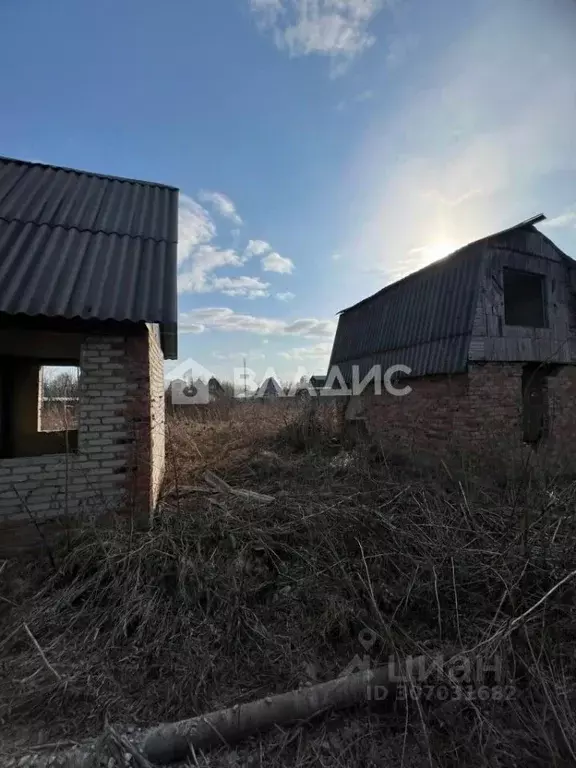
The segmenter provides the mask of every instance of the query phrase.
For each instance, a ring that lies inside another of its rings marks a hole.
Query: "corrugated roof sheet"
[[[352,381],[352,366],[356,365],[361,379],[376,364],[385,369],[393,365],[403,365],[411,368],[413,376],[457,373],[466,370],[469,346],[480,281],[480,272],[484,256],[483,242],[518,228],[531,228],[546,217],[539,215],[508,229],[481,239],[461,248],[451,255],[420,270],[394,283],[340,313],[329,368],[337,364],[346,381]]]
[[[352,365],[359,365],[361,377],[375,364],[389,366],[398,364],[410,367],[414,376],[435,373],[454,373],[466,366],[468,339],[472,326],[482,260],[482,248],[476,248],[470,253],[462,254],[444,262],[432,265],[412,275],[410,281],[401,281],[340,315],[330,365],[338,364],[345,378]]]
[[[175,334],[177,315],[176,260],[178,233],[178,190],[172,187],[9,159],[0,157],[0,312],[55,317],[157,323],[164,329],[164,350],[167,357],[176,357]]]

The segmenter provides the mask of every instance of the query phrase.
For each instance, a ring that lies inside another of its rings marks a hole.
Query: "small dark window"
[[[543,275],[504,268],[503,273],[505,325],[541,328],[547,327],[545,307],[545,279]]]
[[[528,365],[523,368],[522,383],[523,421],[523,438],[525,442],[535,445],[545,436],[548,422],[548,406],[546,368],[536,365]]]

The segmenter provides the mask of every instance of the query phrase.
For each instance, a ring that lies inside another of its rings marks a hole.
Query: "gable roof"
[[[269,377],[261,384],[256,393],[254,397],[271,396],[277,396],[284,393],[279,382],[276,381],[273,377]]]
[[[437,260],[426,266],[386,286],[375,293],[337,313],[341,315],[363,304],[371,301],[381,295],[396,288],[397,286],[408,283],[418,276],[428,271],[432,272],[437,267],[444,264],[459,254],[473,246],[516,230],[531,227],[547,218],[544,214],[539,214],[518,224],[483,237],[462,246],[456,250],[442,258]]]
[[[176,274],[178,230],[178,189],[169,186],[0,157],[0,312],[44,317],[160,324],[165,357],[176,358],[177,297]]]
[[[373,365],[380,365],[384,369],[396,364],[407,365],[415,376],[456,373],[466,369],[471,335],[486,242],[520,230],[536,233],[547,240],[534,226],[546,218],[541,214],[508,228],[481,238],[460,248],[453,253],[393,283],[341,312],[331,355],[330,366],[338,365],[345,379],[350,380],[353,365],[359,365],[361,377],[365,375]]]

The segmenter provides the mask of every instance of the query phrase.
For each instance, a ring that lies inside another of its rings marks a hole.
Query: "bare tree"
[[[54,398],[59,397],[74,398],[78,396],[78,375],[74,372],[64,371],[54,376],[46,376],[43,380],[43,398]]]

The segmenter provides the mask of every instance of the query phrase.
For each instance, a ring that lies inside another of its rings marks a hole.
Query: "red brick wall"
[[[547,451],[550,463],[561,471],[566,468],[570,469],[576,465],[576,366],[570,365],[560,366],[557,375],[548,377],[548,391],[550,422],[550,436],[547,442]]]
[[[548,377],[549,421],[549,436],[535,452],[523,442],[522,407],[522,363],[471,365],[468,373],[452,376],[431,376],[409,381],[413,391],[404,396],[364,394],[361,398],[361,407],[369,433],[379,441],[386,451],[421,455],[438,459],[502,467],[520,466],[527,460],[547,465],[551,470],[576,470],[576,424],[576,366],[561,366],[555,376]]]
[[[383,391],[381,395],[364,395],[362,399],[369,432],[390,446],[398,444],[409,450],[416,448],[431,448],[438,442],[445,443],[449,440],[459,413],[459,406],[465,397],[468,385],[467,375],[456,377],[425,377],[410,382],[413,391],[404,396],[394,396]]]

